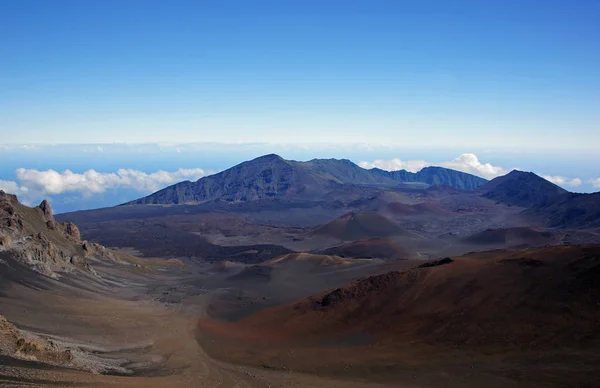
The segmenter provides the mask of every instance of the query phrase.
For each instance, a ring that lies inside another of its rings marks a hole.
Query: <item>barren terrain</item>
[[[600,252],[594,207],[579,209],[597,198],[571,194],[532,174],[515,172],[487,183],[446,170],[429,169],[421,178],[435,181],[443,178],[458,186],[480,184],[476,190],[464,190],[417,181],[398,182],[399,174],[360,169],[348,161],[317,160],[305,165],[268,155],[196,183],[183,182],[128,205],[54,216],[47,201],[32,209],[19,204],[16,197],[0,192],[0,386],[229,387],[508,387],[593,386],[598,381]]]

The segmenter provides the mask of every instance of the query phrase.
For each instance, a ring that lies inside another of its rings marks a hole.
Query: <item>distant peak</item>
[[[530,172],[514,169],[507,174],[508,175],[516,176],[521,175],[536,175],[532,172]]]
[[[254,161],[258,161],[265,160],[263,161],[274,160],[284,160],[282,157],[276,154],[272,153],[273,154],[268,154],[255,158]]]
[[[548,181],[540,176],[532,172],[524,171],[515,169],[510,172],[506,175],[504,176],[515,179],[528,180],[534,180],[545,181]],[[547,182],[549,183],[553,183],[549,181]]]

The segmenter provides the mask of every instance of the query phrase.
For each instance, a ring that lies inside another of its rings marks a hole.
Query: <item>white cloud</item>
[[[469,153],[461,154],[458,158],[449,161],[437,162],[428,162],[421,160],[415,160],[403,161],[397,158],[389,160],[376,160],[372,162],[360,162],[359,165],[364,168],[371,168],[375,167],[390,171],[399,170],[404,169],[411,172],[416,172],[427,166],[440,166],[472,174],[488,179],[492,179],[498,176],[507,174],[510,171],[500,166],[495,166],[489,163],[481,163],[479,159],[475,154]]]
[[[146,173],[142,171],[130,169],[120,169],[115,173],[101,173],[94,170],[89,170],[81,174],[66,170],[61,173],[53,170],[43,171],[19,168],[16,172],[18,183],[13,181],[0,181],[0,188],[4,187],[5,191],[17,194],[24,193],[36,193],[53,195],[74,192],[88,196],[105,192],[108,189],[125,187],[148,193],[156,191],[171,184],[186,180],[196,180],[208,173],[204,170],[199,168],[193,169],[179,169],[173,172],[169,172],[161,170],[153,173]]]
[[[7,193],[18,195],[25,193],[29,190],[25,187],[19,186],[16,182],[12,181],[0,180],[0,190],[2,190],[6,192]]]
[[[553,176],[543,175],[542,177],[547,180],[555,184],[563,186],[567,186],[578,187],[582,184],[582,180],[579,178],[573,178],[573,179],[561,176]]]
[[[461,155],[457,158],[449,161],[435,162],[429,162],[421,160],[415,160],[403,161],[397,158],[389,160],[376,160],[372,162],[361,161],[359,165],[364,168],[372,168],[376,167],[385,170],[392,171],[404,169],[411,172],[416,172],[427,166],[440,166],[468,173],[488,179],[490,179],[507,174],[511,170],[500,166],[496,166],[489,163],[482,163],[476,155],[471,153],[466,153]],[[582,185],[583,181],[579,178],[570,178],[559,176],[542,175],[543,178],[558,185],[563,186],[578,187]],[[589,181],[595,187],[600,189],[600,177]]]
[[[476,155],[471,153],[466,153],[461,155],[457,158],[451,161],[443,162],[439,164],[441,166],[476,175],[488,179],[492,179],[499,176],[507,174],[510,171],[500,166],[495,166],[489,163],[481,163]]]
[[[377,168],[389,171],[395,171],[404,169],[411,172],[416,172],[430,164],[422,160],[403,161],[397,158],[389,160],[377,160],[370,162],[363,161],[359,163],[359,166],[366,169]]]
[[[19,199],[20,202],[28,206],[32,206],[32,203],[30,195],[31,194],[27,187],[21,186],[16,182],[12,181],[0,180],[0,190],[3,190],[4,192],[16,195]]]

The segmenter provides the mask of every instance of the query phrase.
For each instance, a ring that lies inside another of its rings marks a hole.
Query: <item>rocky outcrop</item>
[[[82,270],[94,274],[96,273],[89,264],[89,259],[102,259],[115,260],[113,252],[98,244],[92,244],[81,241],[81,234],[77,226],[71,222],[57,223],[54,218],[51,207],[48,201],[44,200],[36,208],[29,208],[19,203],[17,197],[0,191],[0,251],[8,252],[12,258],[42,274],[56,279],[60,278],[60,273]]]
[[[47,228],[53,230],[55,229],[57,225],[55,220],[53,214],[50,204],[47,200],[43,200],[38,207],[41,211],[43,215],[44,220],[45,218]]]
[[[53,213],[50,204],[47,200],[43,200],[38,207],[39,207],[47,221],[51,221],[50,220],[54,221]]]
[[[7,356],[16,359],[39,362],[51,365],[68,367],[77,369],[86,370],[97,373],[101,371],[93,367],[95,363],[83,352],[79,349],[71,348],[67,345],[57,341],[26,330],[22,330],[18,328],[12,323],[0,315],[0,356]]]
[[[54,278],[59,278],[57,271],[65,271],[70,270],[69,265],[70,254],[59,248],[44,235],[41,232],[33,236],[27,236],[19,240],[12,248],[13,257],[37,271],[47,276]]]
[[[81,234],[79,228],[74,224],[70,222],[66,222],[61,224],[61,226],[64,232],[68,237],[77,242],[81,242]]]
[[[87,241],[83,241],[81,245],[84,251],[86,256],[98,256],[107,258],[111,260],[116,260],[115,256],[113,252],[102,245],[97,243],[91,243]]]
[[[6,355],[18,359],[38,361],[56,365],[63,365],[68,364],[73,361],[73,352],[61,346],[52,340],[46,339],[32,333],[20,330],[0,315],[0,354]]]
[[[15,231],[19,231],[23,230],[23,222],[18,214],[16,214],[14,204],[18,202],[17,197],[14,195],[8,194],[0,190],[0,228],[4,227]]]

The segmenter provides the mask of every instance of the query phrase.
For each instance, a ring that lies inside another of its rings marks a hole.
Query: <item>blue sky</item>
[[[125,168],[148,174],[162,170],[173,172],[172,178],[220,170],[261,153],[277,152],[288,158],[337,157],[395,167],[409,161],[448,163],[466,153],[476,154],[481,162],[504,168],[516,167],[565,179],[567,189],[583,191],[597,190],[592,181],[600,176],[600,22],[600,1],[505,0],[501,1],[440,0],[424,1],[299,1],[90,1],[0,0],[0,147],[0,169],[0,180],[18,188],[34,185],[28,195],[32,201],[49,192],[39,184],[48,175],[17,175],[17,169],[82,173],[91,170],[109,174]],[[56,194],[61,201],[73,194],[67,209],[109,205],[141,194],[120,181],[105,192],[84,194],[75,190]],[[143,177],[147,190],[162,180],[161,176]],[[120,143],[138,144],[130,149]],[[165,142],[179,146],[159,147]]]
[[[0,1],[0,131],[12,134],[1,142],[86,143],[175,141],[186,142],[382,142],[415,146],[469,145],[482,147],[578,149],[594,147],[600,139],[600,22],[600,1],[450,1],[135,1],[4,1]]]

